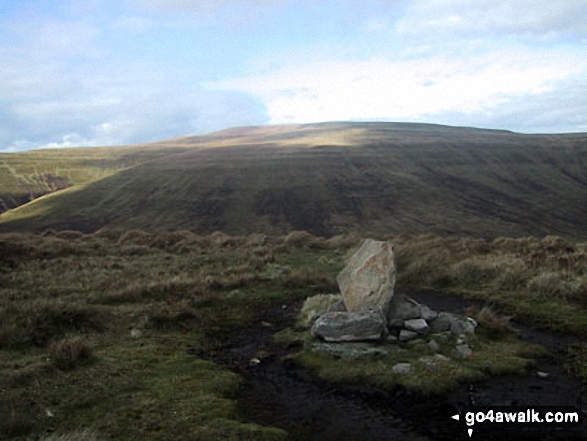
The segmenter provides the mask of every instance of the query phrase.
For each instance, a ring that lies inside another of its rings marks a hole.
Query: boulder
[[[343,342],[380,340],[386,334],[386,326],[385,319],[379,310],[374,309],[352,312],[327,312],[319,316],[312,326],[311,331],[312,335],[328,342]]]
[[[351,257],[346,266],[337,277],[338,284],[348,311],[352,312],[379,308],[386,315],[393,295],[396,276],[396,269],[394,259],[394,252],[392,244],[386,241],[378,241],[371,239],[366,239],[361,246]]]

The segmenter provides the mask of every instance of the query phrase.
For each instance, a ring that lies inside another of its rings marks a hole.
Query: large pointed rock
[[[337,281],[348,312],[359,311],[378,308],[386,315],[393,294],[396,276],[393,247],[391,243],[386,241],[378,241],[371,239],[366,239],[361,246],[352,256],[345,267],[338,276]]]

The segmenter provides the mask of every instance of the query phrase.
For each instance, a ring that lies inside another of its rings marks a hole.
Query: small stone
[[[442,332],[449,331],[454,335],[469,334],[473,334],[477,325],[476,321],[470,318],[461,316],[455,314],[444,312],[440,312],[436,318],[430,321],[429,325],[432,332]]]
[[[404,327],[408,330],[416,332],[420,334],[423,334],[427,332],[429,328],[427,323],[424,319],[420,318],[416,319],[412,319],[404,321]]]
[[[546,372],[540,371],[538,371],[537,374],[538,377],[542,379],[548,378],[550,374]]]
[[[432,334],[431,335],[434,339],[446,342],[447,341],[449,340],[451,335],[450,331],[446,331],[444,332],[440,332]]]
[[[419,361],[420,361],[429,367],[432,367],[436,365],[436,362],[433,357],[428,356],[424,356],[419,359]]]
[[[462,359],[467,358],[471,356],[472,352],[471,348],[466,344],[460,344],[455,347],[455,348],[453,352],[457,358],[461,358]]]
[[[438,362],[446,362],[451,360],[450,358],[442,354],[436,354],[432,357]]]
[[[419,335],[418,333],[413,331],[402,329],[400,332],[399,337],[399,341],[402,342],[406,342],[414,339],[420,336]]]
[[[142,331],[138,329],[131,329],[130,334],[131,338],[140,338],[142,335]]]
[[[422,318],[427,321],[431,321],[438,317],[438,313],[427,306],[425,305],[421,305],[420,308],[420,312],[421,318]]]
[[[386,341],[390,343],[397,343],[399,340],[400,339],[396,336],[392,334],[391,334],[387,336]]]
[[[396,363],[392,368],[392,373],[397,374],[407,374],[411,372],[411,364],[409,363]]]
[[[252,358],[251,360],[250,358],[249,365],[251,366],[255,366],[261,363],[261,360],[258,358]]]
[[[272,327],[274,326],[270,323],[265,321],[263,321],[259,324],[261,324],[261,326],[266,327]]]
[[[430,340],[428,343],[428,347],[431,351],[435,353],[439,351],[440,349],[440,345],[434,340]]]

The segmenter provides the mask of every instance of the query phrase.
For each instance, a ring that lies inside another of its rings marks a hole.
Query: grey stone
[[[398,336],[391,334],[387,336],[386,341],[390,343],[397,343],[399,340]]]
[[[329,342],[340,342],[359,341],[380,340],[386,333],[385,319],[379,310],[366,310],[354,312],[326,312],[316,319],[311,329],[312,335]]]
[[[447,331],[443,332],[437,332],[429,335],[431,337],[437,340],[444,341],[446,341],[445,342],[449,340],[452,334],[451,335],[450,331]]]
[[[460,344],[455,347],[455,348],[453,352],[456,357],[459,358],[467,358],[471,356],[472,352],[472,351],[468,344]]]
[[[440,345],[434,340],[430,340],[428,343],[428,347],[431,351],[435,353],[439,351],[440,349]]]
[[[432,357],[438,362],[446,362],[451,360],[450,358],[444,355],[440,354],[436,354]]]
[[[420,314],[421,318],[422,318],[427,321],[427,322],[435,319],[438,315],[438,313],[427,306],[425,305],[420,305]]]
[[[398,319],[392,319],[387,321],[388,327],[391,328],[403,328],[404,326],[404,320],[402,319],[396,318]]]
[[[431,367],[435,366],[436,364],[436,360],[434,360],[434,358],[430,356],[424,356],[419,358],[419,361],[425,364],[426,366]]]
[[[392,367],[392,373],[397,374],[407,374],[411,372],[411,364],[409,363],[398,363],[393,366]]]
[[[429,327],[426,321],[427,320],[425,320],[421,318],[417,318],[419,319],[414,319],[406,320],[404,323],[404,327],[408,330],[416,332],[420,334],[424,334],[428,331]]]
[[[336,357],[353,359],[366,358],[375,358],[387,355],[389,351],[382,347],[367,343],[333,343],[319,342],[313,344],[312,351],[317,352],[325,352]]]
[[[400,342],[404,342],[412,340],[419,337],[418,333],[413,331],[402,329],[400,332],[399,336],[399,340]]]
[[[473,334],[477,325],[473,319],[446,312],[440,312],[437,317],[429,322],[430,330],[435,333],[449,331],[454,335]]]
[[[437,317],[429,322],[430,331],[434,333],[440,333],[450,331],[451,327],[451,314],[444,312],[440,312]]]
[[[353,312],[378,308],[386,314],[393,296],[396,276],[395,258],[392,243],[385,241],[377,241],[370,239],[366,239],[361,246],[351,257],[346,266],[336,278],[347,310]]]
[[[416,301],[403,294],[398,294],[393,297],[390,303],[387,315],[388,323],[395,320],[404,322],[403,321],[411,319],[421,318],[421,307]]]

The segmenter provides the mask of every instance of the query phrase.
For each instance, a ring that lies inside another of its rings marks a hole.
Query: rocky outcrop
[[[351,257],[346,266],[336,278],[347,310],[351,312],[373,309],[380,309],[385,315],[389,308],[394,291],[396,272],[393,247],[390,242],[366,239],[361,246]]]
[[[326,312],[318,317],[311,329],[312,335],[328,342],[343,342],[380,340],[386,334],[386,327],[385,318],[378,309],[352,312]]]

